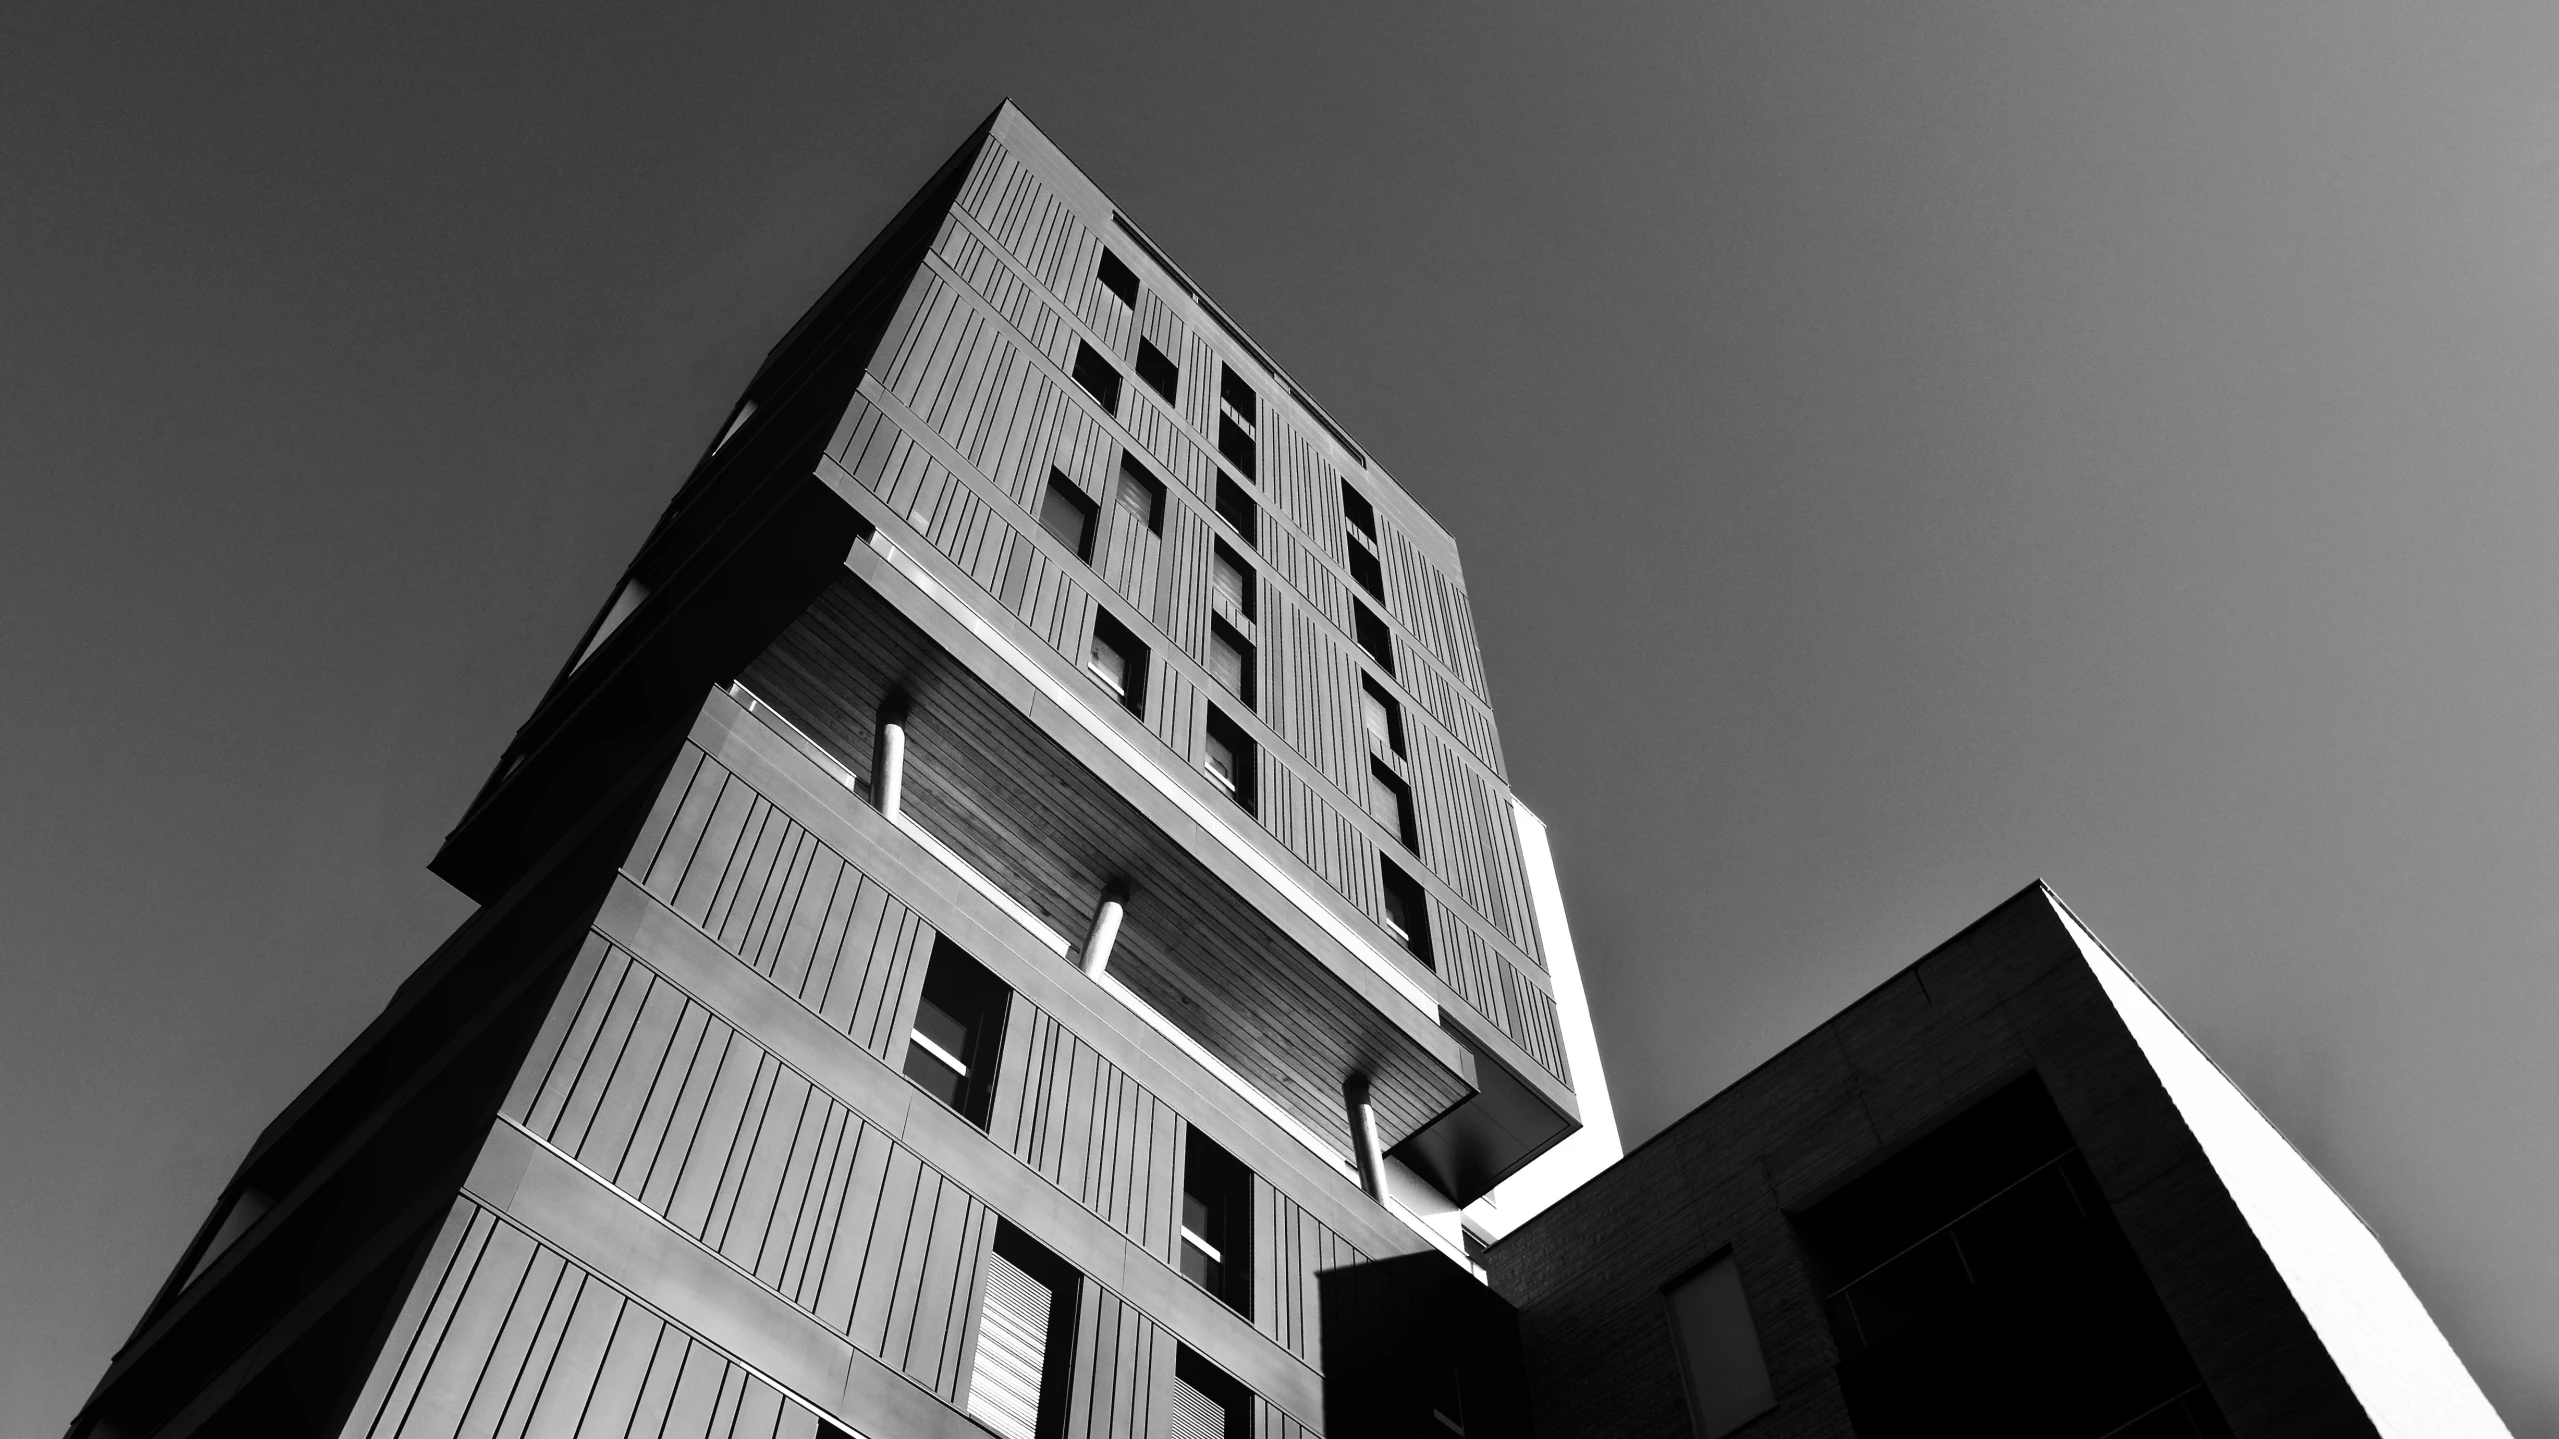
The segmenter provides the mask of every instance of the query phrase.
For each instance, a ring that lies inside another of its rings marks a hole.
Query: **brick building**
[[[433,862],[479,908],[257,1142],[70,1430],[71,1436],[593,1436],[604,1439],[1401,1435],[1928,1432],[1969,1385],[2000,1385],[2009,1407],[1966,1411],[1974,1432],[2100,1433],[2117,1418],[2238,1432],[2449,1432],[2398,1425],[2222,1145],[2153,1042],[2165,1021],[2033,890],[1616,1166],[1618,1143],[1542,825],[1511,796],[1455,542],[1009,103],[979,127],[772,351]],[[2019,1265],[2110,1358],[2069,1369],[2009,1302]],[[2485,1409],[2439,1338],[2396,1371],[2422,1394]],[[2350,1304],[2398,1282],[2372,1249]],[[2425,1322],[2400,1284],[2373,1313]]]

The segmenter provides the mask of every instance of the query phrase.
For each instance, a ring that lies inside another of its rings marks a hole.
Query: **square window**
[[[1409,874],[1390,860],[1380,855],[1381,896],[1387,932],[1427,967],[1433,964],[1432,948],[1423,890]]]
[[[1201,766],[1208,779],[1248,813],[1256,813],[1257,747],[1241,728],[1212,706],[1208,708],[1205,717]]]
[[[1040,518],[1043,528],[1084,562],[1090,563],[1093,554],[1097,509],[1092,499],[1062,473],[1052,469],[1042,501]]]
[[[1255,617],[1255,578],[1253,568],[1222,541],[1214,544],[1212,572],[1212,604],[1221,603],[1248,622]]]
[[[1137,375],[1169,405],[1176,401],[1179,373],[1177,363],[1150,341],[1141,337],[1135,367]]]
[[[1372,740],[1372,746],[1382,745],[1391,753],[1400,756],[1406,754],[1400,704],[1372,677],[1363,675],[1361,701],[1364,728]]]
[[[1133,308],[1137,301],[1139,282],[1135,272],[1106,247],[1098,264],[1096,274],[1101,284],[1125,304]]]
[[[1167,1404],[1170,1439],[1252,1439],[1251,1398],[1249,1391],[1186,1346],[1178,1346],[1172,1393]]]
[[[1099,402],[1105,410],[1116,415],[1123,378],[1114,366],[1087,343],[1079,340],[1076,357],[1071,373],[1073,379]]]
[[[1257,478],[1256,443],[1252,434],[1237,423],[1231,414],[1221,413],[1218,420],[1218,447],[1220,455],[1240,473],[1249,479]]]
[[[1366,605],[1354,601],[1355,638],[1362,648],[1390,676],[1395,674],[1391,634],[1385,622]]]
[[[1152,533],[1161,534],[1164,519],[1165,487],[1132,456],[1124,452],[1121,459],[1118,503],[1123,513],[1131,515]]]
[[[1215,508],[1218,515],[1241,536],[1247,545],[1258,548],[1258,507],[1243,488],[1232,479],[1221,472],[1215,489]]]
[[[1417,830],[1409,787],[1380,760],[1372,757],[1370,766],[1369,805],[1372,816],[1395,833],[1408,850],[1418,852]]]
[[[1347,543],[1350,570],[1356,582],[1376,600],[1384,602],[1382,566],[1375,552],[1355,538],[1350,538]]]
[[[1105,611],[1096,608],[1086,671],[1131,713],[1143,717],[1148,658],[1147,650],[1128,630]]]
[[[911,1027],[903,1068],[907,1076],[972,1123],[985,1127],[1009,990],[978,963],[946,939],[937,939]]]
[[[1251,1284],[1251,1172],[1195,1127],[1186,1141],[1180,1234],[1180,1267],[1185,1276],[1249,1319],[1252,1313]]]
[[[1221,618],[1211,618],[1208,667],[1214,679],[1249,709],[1256,707],[1256,659],[1254,646]]]
[[[1374,511],[1369,501],[1345,481],[1341,489],[1341,499],[1344,518],[1352,526],[1374,540],[1377,536]]]
[[[1065,1432],[1071,1382],[1075,1316],[1081,1277],[1069,1265],[1005,1221],[999,1220],[991,1251],[980,1271],[981,1294],[977,1344],[965,1403],[970,1416],[1003,1439],[1056,1439]]]
[[[1253,387],[1231,367],[1221,363],[1220,398],[1248,427],[1258,428],[1257,395]]]

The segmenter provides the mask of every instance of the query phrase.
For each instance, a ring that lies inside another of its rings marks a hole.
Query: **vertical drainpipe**
[[[907,722],[909,706],[904,694],[892,694],[882,705],[879,717],[878,742],[872,788],[877,807],[884,816],[895,819],[901,810]]]
[[[1383,1168],[1383,1158],[1368,1079],[1365,1075],[1353,1074],[1344,1085],[1361,1187],[1371,1199],[1383,1204],[1386,1198],[1386,1183]]]
[[[1114,881],[1103,892],[1092,921],[1090,930],[1079,960],[1080,969],[1087,975],[1097,979],[1104,973],[1123,920],[1128,888],[1124,881]]]

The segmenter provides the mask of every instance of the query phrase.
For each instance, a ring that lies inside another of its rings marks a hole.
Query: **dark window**
[[[1170,1439],[1250,1439],[1252,1430],[1250,1392],[1185,1345],[1178,1348],[1173,1390],[1167,1407]]]
[[[981,1298],[977,1344],[965,1405],[970,1416],[1003,1439],[1056,1439],[1065,1432],[1071,1380],[1076,1302],[1080,1276],[1068,1265],[1007,1222],[999,1221],[992,1251],[980,1272]]]
[[[1340,492],[1344,517],[1348,523],[1374,540],[1377,534],[1374,512],[1370,502],[1345,481]]]
[[[1131,713],[1143,716],[1149,651],[1110,614],[1097,608],[1086,666],[1087,672]]]
[[[1221,364],[1220,398],[1249,427],[1258,429],[1257,395],[1253,387],[1229,366]]]
[[[972,1123],[985,1127],[1009,990],[978,963],[946,939],[937,939],[912,1025],[904,1063],[905,1074]]]
[[[1249,1319],[1251,1315],[1251,1172],[1194,1127],[1187,1139],[1180,1231],[1181,1268],[1184,1275]]]
[[[1374,744],[1381,744],[1390,752],[1400,756],[1406,753],[1400,705],[1373,677],[1362,675],[1362,722]]]
[[[1355,538],[1350,538],[1347,543],[1350,570],[1356,582],[1374,598],[1384,602],[1382,567],[1375,552]]]
[[[1702,1439],[1720,1439],[1776,1405],[1755,1323],[1747,1307],[1733,1257],[1727,1253],[1666,1290],[1695,1428]]]
[[[1215,708],[1208,707],[1205,719],[1201,765],[1210,780],[1248,813],[1256,813],[1257,747],[1242,729]]]
[[[1451,1361],[1437,1365],[1433,1372],[1434,1383],[1430,1402],[1433,1419],[1448,1433],[1459,1436],[1466,1435],[1465,1407],[1462,1376],[1459,1364]]]
[[[1097,277],[1102,285],[1127,305],[1134,307],[1137,301],[1139,283],[1137,275],[1106,247],[1097,267]]]
[[[1409,787],[1380,760],[1372,757],[1370,768],[1369,805],[1372,816],[1395,833],[1407,849],[1418,852],[1417,830]]]
[[[1210,626],[1209,668],[1213,678],[1249,709],[1257,706],[1256,661],[1254,645],[1222,619],[1213,617]]]
[[[1843,1399],[1856,1432],[1885,1439],[1958,1430],[1971,1433],[2229,1435],[2182,1341],[2041,1082],[2031,1074],[1984,1098],[1791,1218],[1812,1281],[1827,1293]]]
[[[1216,513],[1245,540],[1246,544],[1258,548],[1258,507],[1243,488],[1226,475],[1220,472],[1215,493]]]
[[[1161,534],[1164,516],[1165,487],[1132,456],[1122,453],[1118,502],[1123,511],[1133,513],[1153,533]]]
[[[1040,509],[1041,526],[1080,559],[1089,563],[1093,554],[1097,509],[1092,499],[1062,473],[1052,470]]]
[[[1253,435],[1237,423],[1232,415],[1221,412],[1218,423],[1218,446],[1220,455],[1248,479],[1257,478],[1256,443]]]
[[[1386,623],[1367,606],[1354,601],[1355,617],[1355,637],[1360,645],[1391,677],[1395,672],[1391,637]]]
[[[1222,604],[1246,621],[1255,617],[1255,573],[1251,566],[1221,540],[1214,544],[1212,574],[1212,605]]]
[[[1140,338],[1135,367],[1137,376],[1169,404],[1176,401],[1179,373],[1177,364],[1149,340]]]
[[[1411,876],[1392,861],[1380,856],[1381,892],[1387,932],[1427,966],[1433,964],[1432,949],[1423,890]]]
[[[1089,344],[1079,340],[1077,354],[1072,371],[1072,378],[1115,416],[1123,379],[1116,368]]]

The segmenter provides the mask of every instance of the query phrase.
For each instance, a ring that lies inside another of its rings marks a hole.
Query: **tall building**
[[[213,1436],[1002,1439],[1908,1435],[2492,1435],[2504,1431],[2372,1236],[2049,892],[2034,886],[1622,1160],[1543,828],[1510,794],[1455,544],[1441,527],[1009,104],[970,137],[773,350],[433,863],[481,907],[258,1141],[70,1430],[73,1439]]]
[[[481,907],[258,1143],[71,1430],[75,1435],[480,1434],[1000,1436],[1323,1433],[1323,1275],[1411,1257],[1472,1282],[1468,1245],[1508,1226],[1499,1188],[1547,1156],[1513,1215],[1616,1154],[1542,828],[1510,795],[1456,547],[1444,530],[1010,104],[956,152],[772,352],[432,865]]]

